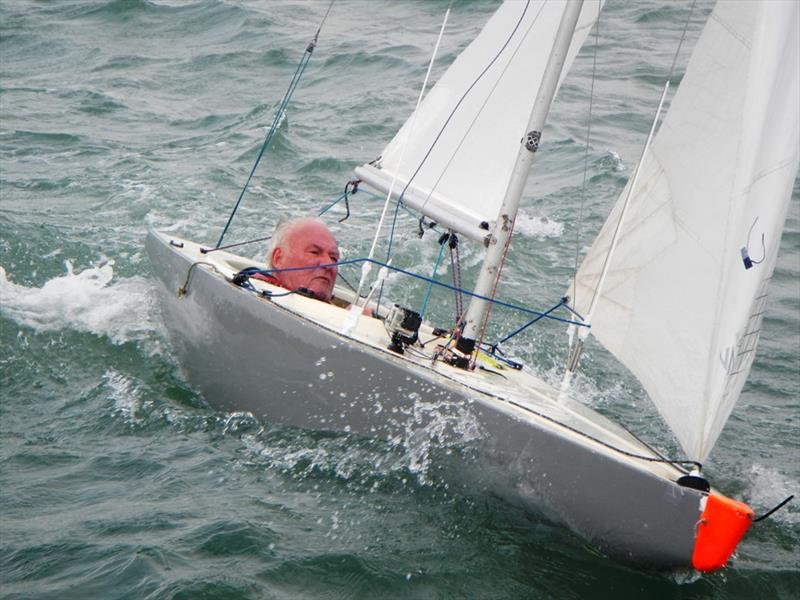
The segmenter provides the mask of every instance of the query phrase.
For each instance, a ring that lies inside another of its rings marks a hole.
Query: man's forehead
[[[327,247],[331,246],[338,249],[338,245],[332,233],[323,224],[314,222],[298,223],[290,232],[288,236],[290,242],[294,244],[296,243],[303,244],[303,243],[314,244]]]

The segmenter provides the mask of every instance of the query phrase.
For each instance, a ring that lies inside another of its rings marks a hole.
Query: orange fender
[[[710,572],[723,567],[750,526],[754,517],[754,512],[748,505],[726,497],[712,493],[707,498],[700,520],[697,525],[697,530],[692,558],[692,564],[695,569],[704,572]]]

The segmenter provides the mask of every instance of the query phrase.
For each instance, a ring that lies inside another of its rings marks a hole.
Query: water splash
[[[115,344],[141,339],[154,330],[155,295],[151,283],[141,277],[121,279],[113,283],[113,259],[75,274],[71,261],[65,261],[66,274],[49,280],[40,288],[16,284],[8,279],[5,269],[0,265],[0,314],[13,320],[20,325],[41,332],[73,329],[107,337]]]
[[[430,476],[433,463],[432,450],[444,448],[446,452],[466,445],[485,436],[479,421],[472,411],[470,406],[460,402],[447,401],[429,402],[418,400],[414,404],[404,426],[405,430],[402,442],[405,449],[405,458],[408,468],[424,485],[433,483]]]
[[[623,172],[627,170],[627,168],[622,158],[619,153],[613,150],[609,149],[608,152],[608,157],[610,160],[610,164],[615,172]]]
[[[524,236],[542,239],[547,238],[558,238],[563,235],[564,227],[564,223],[550,219],[545,216],[531,216],[520,210],[517,216],[515,223],[515,229]]]
[[[436,487],[438,481],[436,473],[442,459],[468,447],[474,441],[483,437],[485,433],[472,410],[471,405],[452,401],[426,401],[413,393],[411,405],[387,408],[387,421],[396,434],[384,440],[368,439],[346,433],[331,434],[304,430],[263,428],[250,413],[229,413],[224,420],[224,434],[239,435],[248,455],[246,462],[256,462],[300,480],[317,477],[339,479],[351,486],[373,492],[385,485],[405,484],[410,480],[415,485]],[[242,421],[246,427],[238,427]]]
[[[141,421],[141,417],[137,414],[140,410],[142,403],[141,393],[134,381],[114,369],[108,369],[103,375],[104,383],[109,390],[109,397],[113,403],[114,407],[114,412],[122,416],[123,419],[130,424],[135,424]]]
[[[778,504],[782,500],[792,494],[796,494],[800,488],[800,484],[775,468],[769,467],[754,463],[751,468],[751,473],[749,491],[750,503],[758,515],[762,514]],[[786,524],[800,524],[800,512],[797,508],[797,498],[768,518]]]

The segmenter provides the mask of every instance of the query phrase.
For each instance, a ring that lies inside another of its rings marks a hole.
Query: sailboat
[[[753,360],[767,292],[800,155],[800,4],[793,2],[719,2],[711,14],[663,122],[657,116],[640,161],[564,296],[574,341],[562,388],[543,382],[526,367],[492,352],[480,339],[490,308],[505,304],[494,297],[524,184],[534,158],[552,99],[600,11],[601,1],[506,1],[427,94],[379,158],[355,169],[359,180],[447,231],[486,248],[486,256],[468,307],[455,324],[439,329],[405,307],[379,308],[374,294],[390,270],[408,272],[371,256],[349,261],[363,266],[360,289],[337,288],[329,304],[248,276],[269,266],[213,246],[151,230],[145,243],[161,289],[164,316],[173,347],[187,377],[211,405],[222,410],[247,411],[276,423],[378,438],[390,444],[408,444],[416,433],[433,431],[432,443],[468,448],[459,476],[473,487],[563,523],[611,558],[642,567],[712,571],[725,565],[754,518],[752,509],[712,488],[701,469],[735,403]],[[587,335],[592,335],[638,378],[686,454],[684,458],[667,457],[614,422],[570,398],[570,381]],[[379,316],[363,314],[366,304]]]

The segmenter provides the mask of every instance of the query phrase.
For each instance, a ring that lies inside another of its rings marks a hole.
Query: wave
[[[564,231],[564,223],[550,219],[545,216],[532,216],[522,211],[519,211],[515,223],[515,229],[524,236],[542,239],[547,238],[557,238],[562,236]]]
[[[755,463],[750,467],[750,483],[748,491],[751,503],[758,514],[763,514],[784,499],[797,491],[799,482],[775,468]],[[800,514],[795,505],[790,504],[777,512],[770,518],[784,524],[791,525],[800,524]]]
[[[5,269],[0,265],[0,294],[3,300],[0,306],[0,314],[11,319],[21,326],[31,328],[38,332],[72,329],[107,337],[115,344],[142,339],[155,330],[155,294],[151,284],[147,279],[138,276],[121,279],[113,283],[113,259],[103,264],[75,273],[70,261],[65,262],[66,274],[51,279],[39,288],[16,284],[8,279]]]

